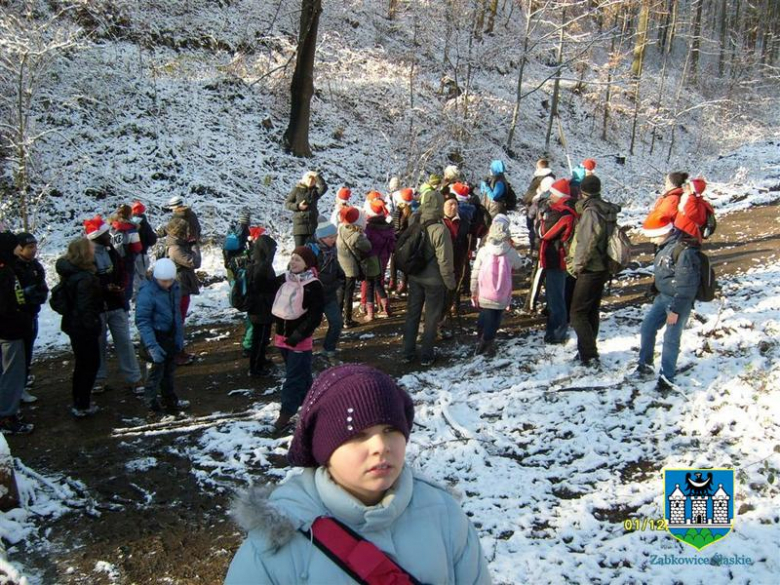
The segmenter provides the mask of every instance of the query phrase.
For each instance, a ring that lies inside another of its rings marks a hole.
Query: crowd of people
[[[285,364],[280,413],[274,424],[274,434],[287,433],[312,384],[313,336],[324,317],[328,324],[319,355],[335,361],[342,331],[390,315],[405,295],[406,313],[401,345],[403,363],[429,366],[436,361],[435,340],[452,336],[452,324],[459,316],[464,299],[479,311],[473,353],[493,355],[497,331],[512,299],[513,273],[525,263],[510,232],[509,212],[523,211],[528,225],[531,280],[525,306],[532,311],[543,281],[546,304],[545,344],[564,344],[571,328],[577,336],[577,358],[584,367],[599,368],[598,340],[600,299],[611,273],[608,245],[620,207],[603,199],[595,159],[586,159],[565,178],[557,179],[546,159],[540,159],[525,194],[518,200],[501,160],[492,160],[486,180],[470,184],[452,164],[417,187],[403,187],[395,177],[384,194],[372,189],[361,201],[347,186],[339,189],[331,204],[324,204],[329,185],[318,172],[306,172],[286,199],[285,206],[292,214],[294,245],[286,271],[277,275],[273,267],[278,244],[264,228],[252,225],[250,212],[244,210],[224,237],[223,253],[233,305],[246,313],[243,347],[251,377],[266,377],[273,371],[268,347],[276,347]],[[175,393],[175,367],[192,363],[193,356],[186,351],[184,329],[191,296],[199,293],[201,227],[196,213],[177,195],[164,206],[172,213],[162,229],[151,228],[143,202],[120,206],[107,222],[99,216],[84,220],[84,236],[73,241],[55,266],[61,282],[51,290],[51,306],[62,315],[62,330],[69,336],[74,357],[72,415],[80,419],[98,412],[90,397],[107,389],[107,334],[111,333],[119,371],[127,387],[145,400],[151,414],[177,413],[189,404]],[[656,333],[666,323],[659,387],[672,387],[680,338],[700,284],[700,245],[715,216],[703,196],[706,183],[678,171],[667,174],[665,188],[642,227],[657,246],[655,278],[658,295],[642,326],[637,378],[651,377]],[[37,241],[31,233],[0,233],[2,380],[0,424],[4,433],[29,433],[33,427],[19,415],[20,403],[36,401],[30,369],[40,308],[49,295],[44,269],[36,259]],[[138,354],[131,339],[131,302],[140,341]],[[151,365],[142,368],[137,356]]]

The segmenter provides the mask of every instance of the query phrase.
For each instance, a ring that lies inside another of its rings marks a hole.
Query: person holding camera
[[[293,212],[293,234],[296,247],[303,246],[307,242],[317,229],[319,213],[318,208],[318,200],[327,192],[328,187],[323,178],[315,171],[307,171],[292,190],[285,203],[286,208]]]

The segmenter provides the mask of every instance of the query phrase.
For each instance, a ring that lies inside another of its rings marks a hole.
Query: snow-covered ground
[[[405,376],[399,381],[412,393],[416,406],[416,423],[408,450],[408,461],[415,469],[463,494],[463,506],[477,525],[495,582],[578,583],[773,583],[780,572],[780,490],[773,479],[780,469],[780,402],[776,399],[780,384],[780,263],[774,263],[723,282],[723,297],[712,303],[698,305],[683,338],[678,381],[681,391],[664,398],[654,389],[655,382],[614,385],[634,368],[638,346],[638,327],[646,307],[629,307],[605,315],[600,336],[603,372],[592,374],[573,364],[574,340],[563,347],[545,347],[537,330],[502,344],[498,359],[465,358],[459,363]],[[737,479],[734,530],[725,540],[699,553],[663,532],[626,532],[625,519],[663,519],[664,467],[734,467]],[[257,420],[228,423],[202,433],[198,445],[185,450],[204,489],[234,489],[248,483],[257,472],[280,477],[296,472],[274,468],[268,456],[284,456],[288,441],[263,438],[277,414],[275,405],[257,405]],[[715,554],[750,557],[752,567],[655,566],[652,556],[709,557]],[[593,386],[591,390],[561,390]]]

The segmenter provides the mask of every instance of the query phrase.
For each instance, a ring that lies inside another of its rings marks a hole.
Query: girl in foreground
[[[455,584],[490,583],[489,573],[476,530],[452,496],[443,489],[413,474],[403,460],[414,416],[412,400],[389,376],[367,365],[346,364],[325,370],[317,379],[305,399],[288,455],[291,465],[303,468],[270,493],[267,489],[255,487],[239,499],[233,514],[249,535],[231,562],[225,582],[229,585],[257,583],[448,583]]]

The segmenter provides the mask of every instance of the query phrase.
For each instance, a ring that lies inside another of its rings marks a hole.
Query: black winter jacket
[[[27,336],[32,327],[32,315],[25,308],[24,295],[21,284],[9,261],[0,260],[0,339],[7,340],[19,340]]]
[[[317,177],[315,186],[310,188],[299,183],[292,190],[285,203],[286,208],[293,212],[293,235],[310,235],[314,233],[317,227],[319,214],[317,205],[319,200],[328,190],[328,186],[321,177]],[[301,210],[298,206],[305,201],[308,205],[307,209]]]
[[[307,244],[316,255],[318,266],[318,277],[323,287],[324,305],[335,300],[340,303],[346,276],[338,261],[337,249],[335,245],[330,247],[327,246],[315,238],[313,241]]]
[[[271,311],[276,294],[279,286],[273,266],[273,262],[277,245],[274,239],[267,235],[263,235],[255,241],[252,250],[252,260],[247,269],[247,287],[248,313],[252,322],[259,324],[269,324],[273,322],[274,318]]]
[[[100,316],[104,308],[102,287],[98,278],[95,274],[87,270],[79,268],[63,257],[57,260],[55,268],[61,279],[65,281],[66,290],[68,301],[68,312],[62,317],[61,330],[69,335],[98,335],[101,327]]]
[[[38,315],[41,305],[46,302],[49,290],[46,281],[45,270],[38,260],[27,261],[17,257],[14,268],[23,289],[26,303],[23,309],[33,315]]]

